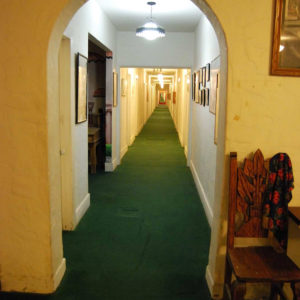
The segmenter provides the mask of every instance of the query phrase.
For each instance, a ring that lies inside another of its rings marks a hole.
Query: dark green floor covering
[[[43,297],[49,299],[206,299],[210,299],[204,276],[208,258],[210,230],[190,171],[186,166],[186,160],[168,110],[164,108],[157,108],[140,134],[123,159],[121,164],[114,173],[99,173],[90,177],[91,206],[74,233],[63,233],[64,247],[64,255],[67,260],[67,272],[60,287],[54,295]],[[19,299],[37,299],[32,296],[23,296]],[[9,295],[6,299],[13,299],[13,295]]]

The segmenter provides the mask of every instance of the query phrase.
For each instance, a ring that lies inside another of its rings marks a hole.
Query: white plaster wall
[[[164,67],[193,67],[194,45],[194,33],[173,33],[171,32],[167,33],[165,38],[153,41],[149,41],[135,36],[135,32],[118,32],[117,38],[118,42],[117,47],[118,61],[118,65],[122,67],[151,67],[155,66]]]
[[[208,106],[203,107],[203,106],[194,102],[192,104],[191,141],[191,149],[190,164],[193,175],[210,224],[212,223],[215,187],[216,155],[217,148],[214,142],[214,133],[215,115],[211,114]],[[214,59],[219,56],[220,51],[215,31],[206,17],[202,16],[195,31],[195,44],[194,71],[195,71],[209,63]]]
[[[122,158],[127,151],[128,147],[128,131],[129,129],[127,123],[128,125],[128,101],[129,97],[128,95],[129,91],[128,86],[128,69],[122,68],[120,70],[120,81],[122,85],[122,81],[123,82],[125,88],[125,93],[123,96],[120,92],[120,144],[120,159],[123,159]],[[120,91],[121,91],[122,87],[121,86]]]
[[[186,69],[177,69],[177,75],[175,79],[174,85],[170,87],[170,91],[176,91],[176,100],[173,104],[173,92],[171,101],[167,102],[169,107],[170,113],[172,117],[180,140],[181,146],[185,148],[185,154],[187,154],[187,133],[189,125],[189,113],[190,93],[189,89],[190,85],[187,81],[187,75],[189,71]]]
[[[74,172],[73,185],[73,191],[76,217],[75,218],[77,223],[84,213],[88,206],[89,197],[88,196],[88,121],[80,124],[75,124],[75,66],[75,57],[78,52],[87,57],[88,55],[88,34],[90,34],[99,41],[106,47],[115,53],[116,45],[116,32],[115,28],[95,1],[91,0],[77,11],[63,34],[71,39],[71,72],[72,76],[71,81],[71,116],[73,144],[73,168]]]
[[[146,101],[146,96],[145,92],[146,86],[144,83],[144,68],[120,68],[121,79],[127,79],[127,88],[126,95],[120,95],[121,102],[120,111],[120,159],[124,156],[127,151],[129,146],[134,142],[135,138],[140,132],[144,126],[151,114],[153,110],[148,109],[149,104]]]

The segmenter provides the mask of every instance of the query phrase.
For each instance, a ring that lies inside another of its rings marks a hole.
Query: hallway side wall
[[[188,146],[188,134],[187,136],[189,125],[189,115],[190,93],[190,70],[184,69],[177,69],[177,75],[174,79],[174,85],[170,87],[171,96],[171,100],[167,102],[169,109],[171,115],[175,125],[176,130],[177,130],[180,143],[184,150],[186,156],[187,158]],[[175,94],[172,94],[174,89]],[[174,100],[174,95],[176,96]]]
[[[225,160],[224,179],[222,188],[223,192],[216,196],[213,210],[214,216],[212,227],[211,243],[208,270],[210,274],[209,284],[213,297],[222,298],[226,244],[227,215],[229,164],[229,155],[231,151],[237,151],[239,161],[260,148],[265,157],[269,158],[279,152],[287,152],[292,160],[295,186],[290,206],[300,206],[300,144],[299,134],[300,130],[299,113],[300,106],[299,102],[300,94],[299,85],[300,77],[271,76],[269,71],[271,57],[273,18],[273,0],[260,1],[206,0],[220,22],[225,33],[228,50],[228,73],[225,140]],[[296,243],[300,238],[300,232],[295,238]],[[202,0],[194,1],[203,6]],[[290,248],[295,241],[291,240],[289,246]],[[226,49],[220,51],[225,53]]]
[[[193,101],[191,107],[191,145],[190,166],[199,194],[206,213],[209,224],[212,225],[213,215],[213,208],[215,195],[216,150],[217,152],[217,147],[214,142],[215,115],[209,112],[209,106],[204,106]],[[215,58],[219,56],[220,52],[217,38],[214,30],[207,18],[203,15],[201,18],[195,31],[195,51],[193,72],[197,71],[201,68],[212,62]],[[211,82],[207,82],[207,86],[209,86]]]
[[[144,68],[120,68],[120,116],[120,158],[122,159],[129,147],[143,128],[153,111],[151,108],[151,101],[147,101],[146,95],[147,91],[146,79],[144,76]],[[122,86],[123,83],[126,87],[124,90]]]
[[[116,32],[115,28],[110,21],[102,11],[96,1],[91,0],[82,7],[80,9],[74,16],[63,34],[71,39],[71,101],[70,105],[73,143],[72,145],[73,153],[73,194],[75,220],[74,229],[87,209],[88,209],[90,201],[90,197],[88,189],[88,121],[79,124],[75,124],[76,82],[75,73],[76,75],[76,54],[79,53],[88,58],[88,35],[90,34],[109,49],[113,51],[115,57],[116,55]]]

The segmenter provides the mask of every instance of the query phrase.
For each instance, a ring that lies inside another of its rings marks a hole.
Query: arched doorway
[[[209,6],[203,1],[192,1],[202,10],[213,26],[217,35],[221,53],[221,59],[220,72],[221,76],[220,97],[220,102],[218,120],[218,141],[216,163],[215,193],[214,210],[212,226],[212,239],[210,253],[210,262],[207,271],[207,280],[211,289],[211,293],[217,296],[222,292],[215,288],[215,281],[222,282],[222,274],[216,281],[215,277],[218,272],[215,272],[216,260],[220,241],[219,240],[219,223],[220,215],[222,212],[222,201],[224,193],[223,189],[225,161],[224,149],[225,145],[225,119],[227,87],[227,46],[224,32],[223,32],[222,27],[217,18]],[[80,8],[84,3],[78,0],[79,1],[73,1],[64,9],[55,26],[50,39],[48,55],[48,62],[56,59],[50,55],[56,52],[53,49],[57,47],[58,41],[60,41],[60,37],[67,24],[67,20],[66,15],[71,16],[70,12]],[[55,76],[51,75],[49,72],[57,72],[53,68],[49,68],[48,69],[48,87],[52,85],[51,91],[55,85]],[[49,100],[52,95],[48,95]],[[49,131],[49,136],[54,136],[50,133]],[[218,263],[222,264],[222,260]],[[49,64],[52,67],[54,64]]]
[[[86,1],[78,0],[52,1],[50,10],[43,2],[29,1],[26,4],[27,11],[26,18],[34,30],[27,30],[29,35],[35,37],[27,45],[23,39],[24,30],[12,29],[10,34],[14,33],[18,43],[24,42],[21,47],[7,38],[8,45],[15,47],[15,60],[20,60],[26,58],[26,63],[18,65],[20,74],[11,80],[11,84],[19,83],[18,87],[23,93],[17,93],[11,88],[5,98],[18,101],[22,96],[26,95],[25,103],[35,107],[36,111],[32,109],[31,114],[38,111],[40,117],[30,118],[20,121],[20,113],[16,118],[21,125],[28,124],[38,123],[39,129],[35,133],[40,138],[34,137],[30,142],[37,142],[35,146],[39,151],[34,162],[28,158],[28,166],[37,167],[36,180],[31,184],[38,187],[23,201],[18,202],[19,206],[15,205],[17,201],[12,201],[18,210],[22,210],[21,203],[35,208],[28,211],[33,212],[34,217],[42,217],[29,224],[37,230],[31,229],[34,234],[28,237],[34,242],[28,244],[27,251],[22,257],[22,265],[26,266],[26,257],[30,262],[30,257],[34,256],[36,263],[31,269],[33,275],[38,273],[41,278],[45,278],[46,283],[40,286],[37,284],[33,287],[32,283],[25,283],[29,291],[51,292],[57,287],[63,275],[65,267],[62,248],[61,233],[60,172],[60,161],[58,131],[59,133],[58,92],[58,52],[63,32],[72,17],[76,12]],[[7,5],[11,10],[10,12],[22,20],[22,7],[12,1]],[[27,158],[29,152],[24,146],[28,141],[20,138],[25,131],[22,127],[23,133],[18,133],[14,130],[10,129],[14,136],[19,137],[22,144],[22,155]],[[21,179],[27,176],[25,172],[17,176],[11,181],[16,186],[23,187]],[[13,232],[20,245],[19,234],[15,234],[16,229],[21,230],[23,224],[28,225],[29,222],[20,222],[20,217],[17,223],[19,228],[15,227],[9,233]],[[13,151],[17,148],[13,142],[5,137],[4,141]],[[5,265],[1,268],[4,274],[11,267],[7,259]],[[36,13],[39,9],[43,10],[38,23],[31,20],[37,20]],[[12,105],[6,105],[3,111],[12,113]],[[13,196],[23,194],[19,191],[28,190],[27,185],[23,189],[19,189]],[[19,164],[23,170],[27,169],[27,163]],[[22,289],[22,283],[13,289]],[[31,126],[28,126],[26,134],[32,130]],[[25,220],[30,219],[31,215],[27,213]],[[9,290],[10,284],[2,286]],[[13,227],[9,224],[5,224],[6,228]],[[37,63],[39,67],[29,67]],[[5,253],[9,253],[11,249],[8,247]],[[30,150],[33,157],[36,153]],[[32,71],[31,77],[27,72]],[[42,253],[39,258],[35,255]],[[33,253],[29,249],[36,249]],[[41,269],[38,265],[46,267]],[[10,174],[9,168],[6,173]],[[35,194],[36,189],[40,192]]]

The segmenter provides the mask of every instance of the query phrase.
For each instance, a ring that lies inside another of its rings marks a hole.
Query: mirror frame
[[[274,10],[273,25],[273,41],[272,45],[271,64],[271,69],[270,71],[271,75],[288,76],[300,76],[300,68],[286,68],[279,66],[279,55],[280,39],[282,22],[283,6],[285,0],[275,0]]]

